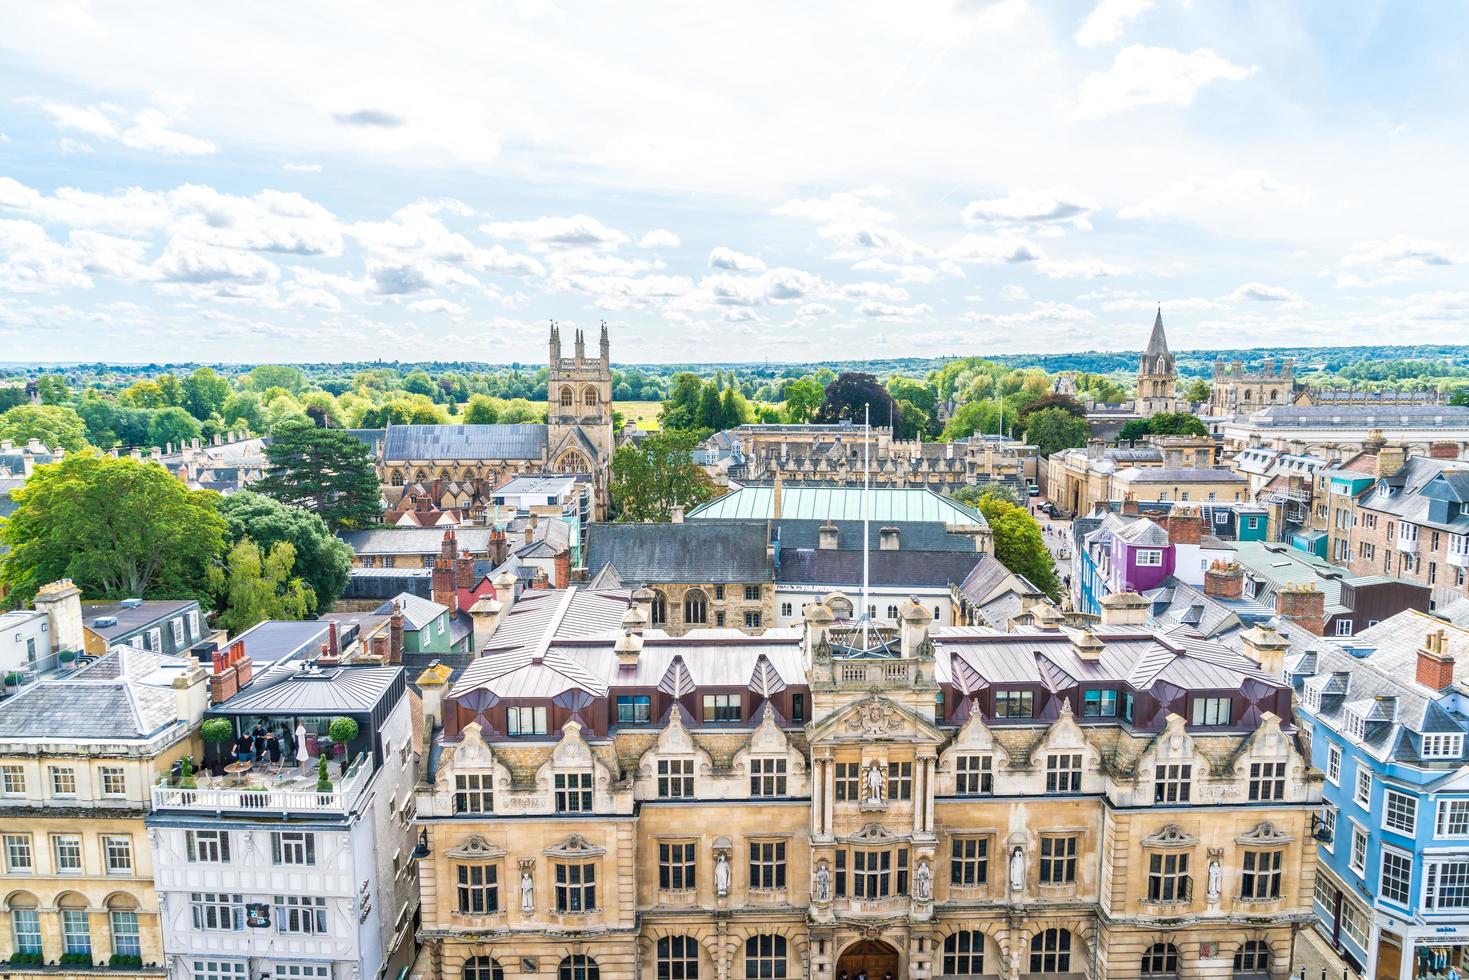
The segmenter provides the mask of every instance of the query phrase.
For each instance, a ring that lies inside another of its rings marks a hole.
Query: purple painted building
[[[1139,519],[1114,530],[1111,534],[1108,554],[1107,593],[1130,592],[1144,593],[1157,587],[1161,581],[1174,573],[1175,563],[1175,549],[1171,546],[1168,534],[1162,527],[1147,519]]]

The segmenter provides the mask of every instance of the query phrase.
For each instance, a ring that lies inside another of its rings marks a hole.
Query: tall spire
[[[1144,353],[1151,358],[1155,358],[1160,355],[1169,353],[1161,315],[1161,306],[1159,306],[1148,344]]]

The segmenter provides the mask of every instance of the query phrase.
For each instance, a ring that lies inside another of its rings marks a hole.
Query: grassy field
[[[636,421],[640,429],[655,430],[659,429],[658,420],[662,402],[656,401],[615,401],[613,406],[614,410],[621,413],[626,419]]]

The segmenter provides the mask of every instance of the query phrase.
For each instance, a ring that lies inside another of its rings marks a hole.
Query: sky
[[[1139,349],[1160,305],[1174,349],[1469,341],[1469,202],[1469,0],[942,0],[706,3],[588,2],[113,4],[3,1],[0,38],[0,359],[141,361],[542,360],[548,320],[593,331],[607,321],[616,362],[769,361]]]

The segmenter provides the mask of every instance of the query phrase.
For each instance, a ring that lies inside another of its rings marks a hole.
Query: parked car
[[[1030,497],[1036,497],[1040,495],[1039,487],[1035,484],[1028,484],[1027,489],[1027,495]]]

